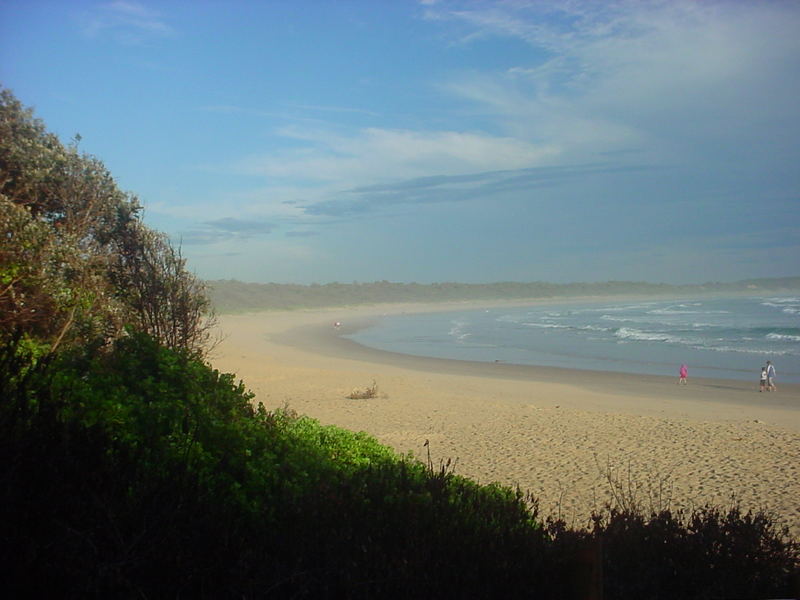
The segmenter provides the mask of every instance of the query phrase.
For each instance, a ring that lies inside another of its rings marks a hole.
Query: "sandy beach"
[[[433,462],[455,461],[455,472],[483,483],[497,482],[522,488],[537,497],[543,514],[558,514],[577,526],[585,523],[591,511],[611,500],[615,490],[635,495],[644,507],[689,508],[711,503],[726,507],[736,500],[745,508],[772,510],[800,538],[800,386],[783,384],[776,393],[759,393],[756,382],[691,378],[688,386],[676,386],[677,377],[620,374],[412,357],[365,348],[340,336],[385,314],[485,307],[488,303],[418,304],[222,315],[218,327],[223,338],[210,357],[215,368],[236,374],[268,409],[287,406],[322,422],[369,433],[398,451],[426,459],[429,448]],[[365,401],[346,398],[355,389],[367,388],[375,381],[379,396]]]

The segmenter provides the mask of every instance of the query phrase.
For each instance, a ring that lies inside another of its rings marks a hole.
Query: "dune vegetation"
[[[12,597],[251,598],[599,598],[756,598],[788,596],[796,584],[800,549],[771,515],[738,507],[702,507],[688,514],[646,509],[625,499],[600,511],[581,529],[538,513],[535,499],[518,489],[476,483],[455,473],[449,461],[398,455],[368,435],[325,425],[286,409],[267,411],[233,374],[216,371],[207,359],[213,316],[205,285],[186,270],[184,260],[165,236],[143,225],[138,199],[120,191],[100,160],[80,152],[76,141],[66,147],[7,90],[0,91],[0,512],[1,562],[6,590]]]

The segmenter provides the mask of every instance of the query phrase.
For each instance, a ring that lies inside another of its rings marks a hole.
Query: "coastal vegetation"
[[[485,284],[468,284],[452,282],[425,284],[382,281],[365,283],[334,283],[305,285],[272,283],[262,284],[227,280],[207,281],[208,294],[215,308],[222,313],[231,313],[264,310],[331,307],[366,304],[462,301],[525,300],[573,297],[614,296],[630,297],[635,296],[689,296],[779,293],[800,290],[800,277],[756,279],[727,283],[712,282],[692,285],[678,285],[617,281],[588,283],[500,282]]]
[[[213,316],[203,283],[187,272],[179,250],[142,223],[137,198],[120,191],[101,161],[78,151],[77,141],[66,147],[6,90],[0,92],[0,478],[0,560],[6,592],[13,597],[372,598],[584,598],[603,589],[609,598],[756,598],[791,594],[800,548],[768,513],[705,506],[687,514],[644,509],[630,502],[601,509],[584,528],[539,514],[535,499],[519,489],[476,483],[455,473],[450,462],[399,455],[370,436],[325,425],[286,408],[267,411],[234,375],[217,371],[207,360]]]

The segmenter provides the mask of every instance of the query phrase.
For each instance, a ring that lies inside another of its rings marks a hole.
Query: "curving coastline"
[[[800,414],[800,385],[781,383],[779,394],[763,394],[755,399],[752,392],[757,391],[757,382],[728,379],[692,377],[690,388],[679,388],[675,385],[675,377],[667,376],[513,364],[501,362],[487,362],[418,356],[372,348],[345,337],[375,323],[382,315],[370,314],[366,308],[363,314],[356,314],[338,327],[334,327],[327,321],[296,326],[270,335],[272,342],[317,354],[387,365],[423,372],[547,383],[559,383],[617,395],[637,395],[645,393],[648,397],[671,401],[689,401],[701,403],[729,403],[750,406],[757,404],[760,410],[767,408],[787,411],[791,422],[791,413],[797,410]],[[393,312],[411,312],[412,306],[406,306]]]
[[[485,483],[494,481],[527,489],[539,497],[543,513],[556,512],[580,522],[611,497],[609,480],[629,470],[645,505],[656,489],[669,489],[673,509],[711,502],[725,506],[735,497],[745,507],[773,509],[800,537],[800,385],[783,385],[777,394],[761,394],[748,382],[694,378],[688,386],[676,386],[673,378],[423,358],[369,349],[341,336],[385,314],[414,311],[452,310],[453,306],[414,304],[221,316],[220,329],[226,336],[212,360],[216,368],[236,373],[269,409],[288,406],[328,424],[366,431],[399,451],[425,457],[429,447],[433,460],[457,460],[456,472]],[[358,401],[345,398],[353,389],[370,385],[374,379],[379,388],[379,398]]]

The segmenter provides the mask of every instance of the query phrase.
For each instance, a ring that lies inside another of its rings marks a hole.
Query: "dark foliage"
[[[779,530],[770,516],[762,512],[743,512],[737,505],[727,510],[708,506],[692,511],[690,515],[676,514],[666,510],[648,517],[633,511],[612,511],[594,518],[594,538],[602,540],[605,592],[609,598],[710,599],[788,597],[797,593],[797,573],[800,546],[789,538],[786,530]]]
[[[650,516],[617,512],[597,517],[592,531],[571,530],[558,521],[543,526],[526,495],[500,486],[481,486],[454,474],[448,464],[434,465],[399,457],[366,436],[324,426],[286,411],[269,412],[253,407],[243,386],[185,353],[167,349],[139,333],[118,341],[113,352],[97,355],[72,353],[40,359],[10,338],[0,352],[2,399],[0,412],[0,497],[3,580],[18,597],[207,597],[410,598],[583,597],[591,583],[598,543],[602,544],[602,583],[609,598],[752,598],[788,595],[789,577],[797,565],[798,550],[766,515],[704,509],[684,518],[666,513]]]
[[[484,488],[444,470],[434,474],[422,464],[403,460],[380,448],[362,453],[370,460],[360,465],[333,457],[332,444],[318,444],[314,436],[325,435],[325,428],[296,428],[298,417],[253,409],[241,385],[186,355],[164,348],[139,334],[118,342],[116,351],[97,357],[62,357],[51,364],[19,365],[20,350],[5,352],[2,416],[2,504],[5,577],[19,593],[54,591],[69,596],[118,594],[143,596],[252,597],[306,595],[310,597],[433,596],[451,589],[463,589],[462,597],[487,597],[491,591],[529,579],[529,566],[513,557],[519,552],[528,557],[544,539],[527,510],[522,496],[500,488]],[[486,551],[497,552],[495,560],[486,562]]]

